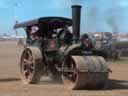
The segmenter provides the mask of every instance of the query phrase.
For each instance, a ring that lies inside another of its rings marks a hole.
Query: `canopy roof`
[[[36,25],[40,26],[40,24],[42,28],[43,26],[46,27],[48,27],[50,29],[56,29],[61,28],[66,25],[71,26],[72,24],[72,19],[67,18],[63,17],[42,17],[40,18],[28,21],[21,23],[15,24],[14,27],[15,29],[18,28],[30,27],[34,25]]]

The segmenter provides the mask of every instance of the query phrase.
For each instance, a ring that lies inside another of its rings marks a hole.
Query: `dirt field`
[[[66,87],[61,84],[58,84],[52,81],[41,82],[41,84],[35,85],[26,85],[21,82],[20,78],[20,74],[18,64],[20,55],[22,50],[21,49],[23,48],[18,47],[16,44],[16,42],[10,42],[4,41],[6,42],[0,42],[0,96],[128,96],[128,58],[123,58],[119,61],[113,62],[112,63],[110,62],[109,66],[112,70],[113,71],[109,78],[110,78],[108,88],[104,90],[79,90],[75,91],[66,89]]]

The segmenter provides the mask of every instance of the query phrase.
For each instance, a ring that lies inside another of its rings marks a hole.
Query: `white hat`
[[[35,33],[40,29],[36,26],[32,26],[31,29],[31,33]]]

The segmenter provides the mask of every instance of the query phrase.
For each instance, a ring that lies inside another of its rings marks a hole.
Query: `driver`
[[[39,30],[38,26],[32,26],[31,28],[30,35],[31,43],[29,43],[37,46],[41,46],[42,42],[41,44],[42,38],[43,37],[39,36]]]
[[[83,34],[81,39],[82,43],[83,46],[84,44],[86,48],[93,48],[92,40],[89,38],[88,34]]]
[[[38,32],[39,28],[36,26],[32,26],[30,33],[30,36],[32,40],[36,40],[40,37],[38,37]]]

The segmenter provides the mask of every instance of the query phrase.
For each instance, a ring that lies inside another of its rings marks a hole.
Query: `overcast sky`
[[[81,32],[90,32],[103,31],[107,31],[111,32],[113,31],[124,32],[128,32],[128,0],[0,0],[0,34],[7,33],[11,34],[15,34],[15,33],[13,29],[13,25],[14,25],[16,20],[20,21],[19,22],[45,16],[62,16],[71,18],[71,5],[74,4],[78,4],[82,5],[82,11],[81,28]]]

